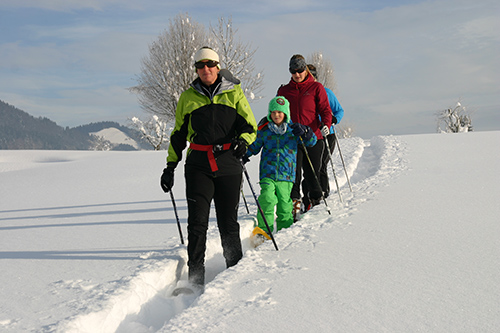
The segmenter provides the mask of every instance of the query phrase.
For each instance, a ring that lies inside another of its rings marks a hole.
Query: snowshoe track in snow
[[[171,296],[179,281],[187,280],[187,255],[185,246],[178,246],[159,253],[147,254],[158,258],[157,264],[140,269],[134,276],[124,279],[123,283],[103,303],[102,309],[77,316],[56,325],[66,332],[127,332],[144,331],[151,332],[168,329],[182,331],[182,327],[176,327],[176,317],[188,316],[189,308],[197,307],[197,311],[203,311],[202,306],[219,306],[210,302],[210,297],[215,293],[219,296],[224,293],[224,288],[229,288],[222,279],[218,282],[217,275],[233,274],[236,280],[247,279],[246,271],[267,269],[282,270],[284,274],[288,269],[301,269],[279,261],[263,263],[259,255],[260,251],[275,251],[269,240],[256,249],[252,248],[249,237],[254,226],[254,219],[257,209],[248,187],[245,191],[251,214],[247,215],[244,206],[240,207],[240,220],[244,257],[241,264],[226,270],[222,252],[218,232],[211,220],[208,236],[206,256],[206,288],[203,294]],[[327,200],[333,214],[327,219],[317,219],[318,212],[325,209],[324,204],[316,206],[289,229],[285,229],[276,234],[276,241],[281,251],[285,251],[290,247],[300,246],[313,249],[317,241],[311,235],[311,231],[331,225],[342,225],[341,219],[349,215],[350,210],[369,199],[378,186],[383,185],[400,170],[404,169],[405,162],[403,158],[405,147],[397,138],[390,137],[375,137],[368,141],[357,138],[346,139],[339,141],[353,189],[351,194],[337,148],[332,155],[338,180],[345,201],[342,205],[338,199],[330,164],[328,168],[331,178],[330,183],[331,193]],[[253,293],[244,302],[251,303],[260,302],[270,304],[274,303],[269,290],[262,290],[263,286],[273,281],[248,281],[248,287],[260,288],[261,292]],[[257,179],[252,179],[257,189]],[[216,215],[211,213],[211,219]]]

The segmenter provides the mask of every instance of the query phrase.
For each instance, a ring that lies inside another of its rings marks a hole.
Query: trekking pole
[[[243,180],[242,178],[241,187],[241,194],[246,208],[247,214],[250,214],[248,206],[243,190]]]
[[[330,148],[329,143],[327,138],[324,139],[327,147],[327,154],[328,154],[332,169],[334,178],[336,184],[337,190],[340,200],[341,203],[343,203],[343,201],[336,174],[333,162],[332,156],[330,153]]]
[[[321,184],[314,169],[314,167],[308,153],[305,145],[301,136],[299,136],[300,139],[305,152],[305,154],[309,162],[311,168],[314,175],[319,188],[320,188],[321,191]],[[331,215],[331,212],[326,200],[327,199],[323,197],[325,196],[322,196],[326,207],[329,215]]]
[[[269,235],[273,243],[276,250],[278,251],[278,247],[276,243],[273,235],[271,231],[268,223],[266,219],[263,211],[257,197],[252,185],[250,179],[248,172],[243,162],[241,160],[241,164],[243,168],[244,173],[247,179],[248,184],[251,190],[257,205],[260,213],[262,217],[268,231],[268,235]]]
[[[250,213],[249,210],[246,200],[245,196],[243,192],[243,190],[241,190],[242,198],[243,198],[247,213],[248,214]]]
[[[171,199],[173,206],[177,222],[178,229],[181,241],[181,244],[184,244],[184,241],[182,233],[180,221],[178,215],[176,206],[174,198],[172,191],[173,190],[168,191],[170,192]]]
[[[341,150],[340,146],[339,141],[336,135],[335,130],[334,130],[333,134],[335,138],[336,143],[338,148],[339,154],[340,155],[344,170],[347,180],[349,187],[351,192],[353,192],[349,177],[347,173],[347,172],[343,156]]]

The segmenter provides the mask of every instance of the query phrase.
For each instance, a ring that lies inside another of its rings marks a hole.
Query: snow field
[[[495,152],[499,131],[452,135],[383,136],[365,140],[354,138],[339,141],[354,191],[349,191],[336,147],[334,164],[344,202],[340,203],[332,178],[329,201],[330,216],[323,204],[315,207],[290,228],[275,234],[279,252],[269,240],[254,250],[250,247],[248,236],[253,228],[256,205],[247,183],[243,189],[250,211],[248,216],[242,200],[239,209],[244,256],[237,266],[226,269],[222,256],[215,215],[211,215],[206,256],[206,288],[203,294],[171,297],[171,291],[186,278],[186,250],[179,240],[175,216],[169,198],[159,188],[159,176],[165,162],[165,152],[75,152],[53,151],[0,151],[1,202],[0,207],[0,300],[0,332],[220,332],[269,330],[279,332],[301,332],[310,330],[334,332],[427,331],[494,332],[500,324],[497,302],[500,296],[498,258],[500,229],[496,201],[500,195],[499,158]],[[187,215],[182,172],[180,168],[176,173],[174,193],[185,240]],[[258,157],[247,163],[254,189],[258,190]]]

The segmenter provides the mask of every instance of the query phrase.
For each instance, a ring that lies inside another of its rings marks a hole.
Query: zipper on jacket
[[[279,179],[279,173],[280,157],[281,157],[280,150],[280,135],[277,135],[277,162],[276,169],[275,180],[278,181]]]

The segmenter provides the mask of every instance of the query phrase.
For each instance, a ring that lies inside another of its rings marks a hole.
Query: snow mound
[[[103,129],[97,132],[89,133],[98,136],[110,142],[114,145],[118,145],[122,144],[129,145],[135,148],[135,149],[140,150],[140,146],[135,140],[131,138],[126,134],[117,128],[112,127],[110,128]]]

